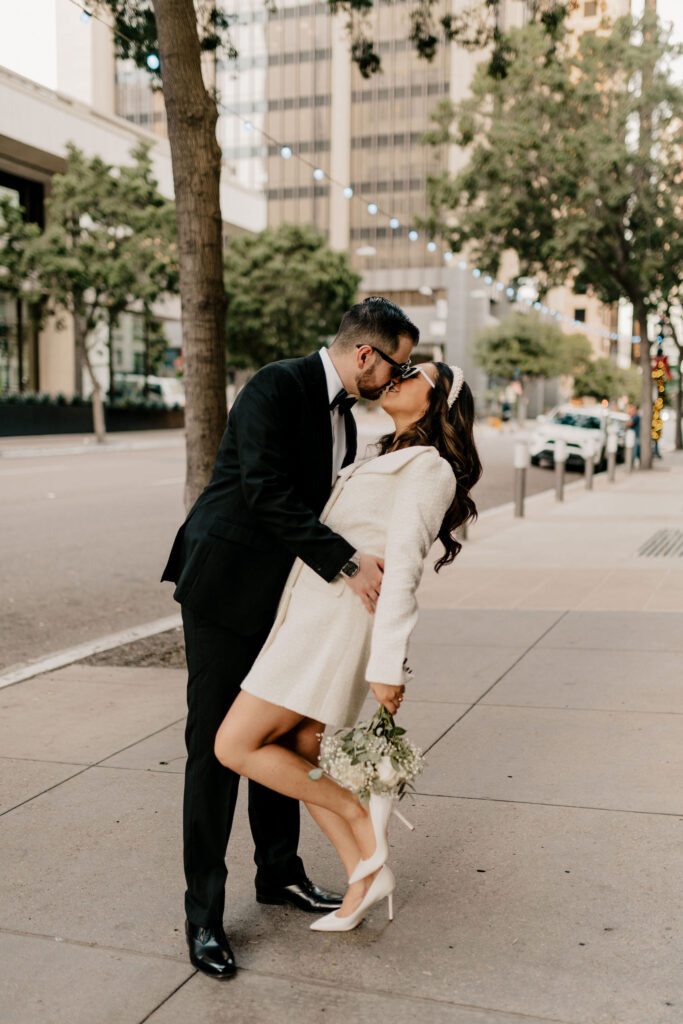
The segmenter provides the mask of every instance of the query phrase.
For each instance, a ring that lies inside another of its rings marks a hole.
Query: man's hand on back
[[[384,560],[376,556],[362,553],[358,555],[359,569],[358,573],[350,578],[344,577],[346,583],[359,597],[368,611],[373,614],[380,593],[384,566]]]

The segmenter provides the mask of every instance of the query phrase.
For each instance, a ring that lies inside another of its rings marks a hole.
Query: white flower
[[[403,777],[394,769],[389,756],[384,756],[379,762],[376,767],[377,778],[385,787],[391,787],[397,784]]]

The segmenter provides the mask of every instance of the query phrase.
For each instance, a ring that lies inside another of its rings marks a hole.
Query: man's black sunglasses
[[[392,379],[401,380],[413,375],[414,368],[409,360],[403,363],[398,363],[388,355],[373,345],[368,346],[385,361],[391,365],[394,369],[394,373],[392,375]],[[357,344],[356,347],[358,349],[365,346],[362,344]]]

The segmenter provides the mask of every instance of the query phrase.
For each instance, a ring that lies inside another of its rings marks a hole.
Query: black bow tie
[[[344,414],[356,404],[357,400],[355,397],[349,397],[347,391],[342,387],[330,404],[330,412],[339,407],[340,412]]]

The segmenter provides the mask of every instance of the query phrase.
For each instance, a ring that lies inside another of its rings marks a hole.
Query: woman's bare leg
[[[308,775],[317,758],[311,762],[286,745],[292,739],[286,736],[308,721],[303,716],[241,691],[216,734],[215,755],[222,764],[276,791],[303,801],[332,841],[348,871],[352,870],[359,858],[368,859],[375,850],[374,835],[367,811],[361,806],[357,796],[326,777],[314,781]],[[358,903],[369,883],[365,878],[361,887],[349,895],[349,903]],[[325,811],[341,818],[347,827],[343,830],[336,827],[333,817]],[[348,841],[349,831],[355,842],[358,851],[353,851]],[[304,742],[310,743],[310,737],[304,732]],[[355,862],[348,867],[347,862],[352,858]]]
[[[333,811],[306,802],[307,809],[318,826],[335,848],[349,877],[361,857],[361,852],[353,832],[345,819]],[[296,728],[282,739],[283,744],[293,749],[309,763],[318,764],[321,736],[324,730],[322,723],[305,718]],[[340,911],[340,916],[347,916],[358,906],[374,877],[374,874],[348,887]]]

